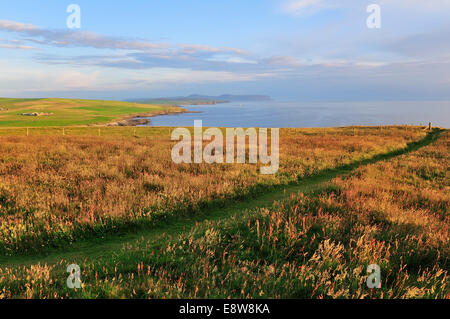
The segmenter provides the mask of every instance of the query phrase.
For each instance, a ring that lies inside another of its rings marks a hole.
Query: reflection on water
[[[202,113],[189,113],[174,115],[164,115],[151,118],[150,126],[173,126],[180,127],[193,126],[194,120],[203,120],[203,126],[222,127],[329,127],[359,125],[400,125],[405,124],[424,125],[431,121],[435,126],[450,127],[450,102],[330,102],[259,102],[227,103],[214,105],[184,106],[187,110]]]

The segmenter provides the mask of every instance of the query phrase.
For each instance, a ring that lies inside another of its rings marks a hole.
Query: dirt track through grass
[[[271,191],[244,201],[231,201],[222,207],[205,209],[194,215],[171,218],[158,225],[134,234],[128,234],[121,236],[108,236],[94,240],[78,242],[63,250],[59,249],[49,250],[43,255],[0,257],[0,268],[29,265],[38,263],[45,264],[55,264],[62,259],[69,260],[100,260],[104,258],[109,258],[126,245],[131,244],[141,239],[156,243],[167,240],[184,232],[189,232],[192,227],[198,227],[211,221],[225,220],[229,218],[243,216],[249,211],[264,207],[271,207],[275,201],[283,200],[294,194],[301,192],[307,194],[319,189],[325,186],[336,177],[347,175],[359,167],[398,156],[415,151],[431,143],[441,134],[442,130],[435,129],[422,139],[411,143],[404,148],[396,150],[332,169],[326,170],[313,176],[302,179],[294,184],[275,187]]]

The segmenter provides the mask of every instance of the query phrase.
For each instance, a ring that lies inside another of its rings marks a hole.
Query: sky
[[[278,100],[311,101],[450,100],[450,0],[188,0],[142,0],[124,1],[86,0],[18,0],[12,1],[0,0],[0,97],[53,97],[107,99],[121,99],[144,98],[198,94],[216,95],[225,94],[267,94]],[[381,28],[369,28],[367,7],[372,4],[380,5]],[[71,14],[67,9],[72,3],[80,7],[80,28],[69,28],[67,21]]]

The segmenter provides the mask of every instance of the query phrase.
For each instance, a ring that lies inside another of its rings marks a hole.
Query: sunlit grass
[[[297,194],[268,208],[251,210],[217,222],[204,222],[176,237],[154,242],[143,240],[126,246],[111,257],[81,261],[83,287],[76,291],[67,289],[65,269],[73,260],[61,260],[56,263],[0,268],[0,297],[47,298],[218,298],[448,298],[450,293],[448,285],[450,180],[448,170],[450,137],[446,131],[435,142],[414,152],[360,167],[349,176],[335,179],[311,194]],[[417,128],[398,128],[283,129],[280,135],[280,172],[274,176],[258,175],[257,165],[174,165],[170,159],[171,142],[167,128],[141,128],[136,135],[133,128],[116,129],[98,137],[95,133],[64,136],[53,135],[0,137],[0,213],[3,253],[21,254],[86,238],[94,238],[119,229],[126,230],[137,223],[172,214],[194,214],[209,203],[247,197],[276,185],[299,182],[305,177],[404,147],[409,142],[422,138],[425,133]],[[373,263],[380,265],[382,272],[382,289],[368,289],[366,267]]]
[[[375,129],[359,129],[357,134],[351,129],[308,130],[294,129],[282,130],[280,140],[280,171],[275,175],[264,176],[259,174],[258,165],[243,164],[174,164],[170,155],[172,144],[168,128],[104,128],[97,137],[99,129],[87,128],[69,129],[64,137],[59,129],[52,129],[36,130],[30,136],[0,136],[0,252],[7,254],[33,252],[49,246],[63,246],[78,239],[94,237],[104,233],[111,233],[144,225],[163,215],[193,213],[210,202],[222,202],[231,198],[244,198],[274,185],[287,184],[318,172],[404,146],[410,141],[425,134],[419,130],[409,131],[393,128],[383,131]],[[55,130],[62,135],[44,135]],[[75,132],[87,134],[79,137]]]

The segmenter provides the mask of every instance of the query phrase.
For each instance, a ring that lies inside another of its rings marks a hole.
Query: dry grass
[[[51,298],[79,297],[84,298],[215,298],[219,297],[276,298],[449,298],[449,232],[450,180],[448,172],[450,137],[447,131],[434,143],[415,152],[359,168],[351,176],[335,179],[331,184],[312,194],[299,194],[276,204],[272,208],[255,210],[225,221],[206,223],[171,241],[158,244],[144,241],[125,247],[112,258],[79,264],[83,270],[83,288],[75,291],[65,289],[65,268],[69,261],[62,260],[56,265],[35,265],[0,270],[0,297]],[[298,141],[299,151],[303,156],[320,145],[329,145],[324,140],[347,143],[348,139],[337,134],[305,136],[299,132],[288,139],[291,146]],[[380,265],[382,270],[382,289],[367,289],[366,284],[366,266],[373,263]],[[335,150],[325,154],[317,153],[324,162],[334,165],[338,156],[344,161],[352,157]],[[359,149],[367,152],[367,144],[380,146],[372,141],[383,141],[383,137],[369,136],[359,138]],[[389,136],[390,145],[404,142]],[[352,155],[359,158],[363,154],[357,152]],[[290,148],[294,157],[295,148]]]
[[[418,129],[391,128],[382,130],[373,128],[345,129],[281,129],[280,144],[280,169],[277,175],[263,176],[258,173],[258,165],[226,164],[187,164],[177,165],[172,162],[170,153],[173,143],[169,138],[168,129],[139,128],[134,138],[135,128],[102,128],[102,136],[91,136],[98,131],[86,128],[76,132],[91,132],[89,136],[60,135],[48,135],[34,131],[32,136],[0,136],[0,252],[7,254],[32,252],[51,246],[63,246],[78,239],[95,237],[106,233],[129,229],[169,214],[193,213],[203,206],[233,198],[243,198],[278,184],[286,184],[323,170],[345,164],[404,146],[409,142],[425,135]]]

